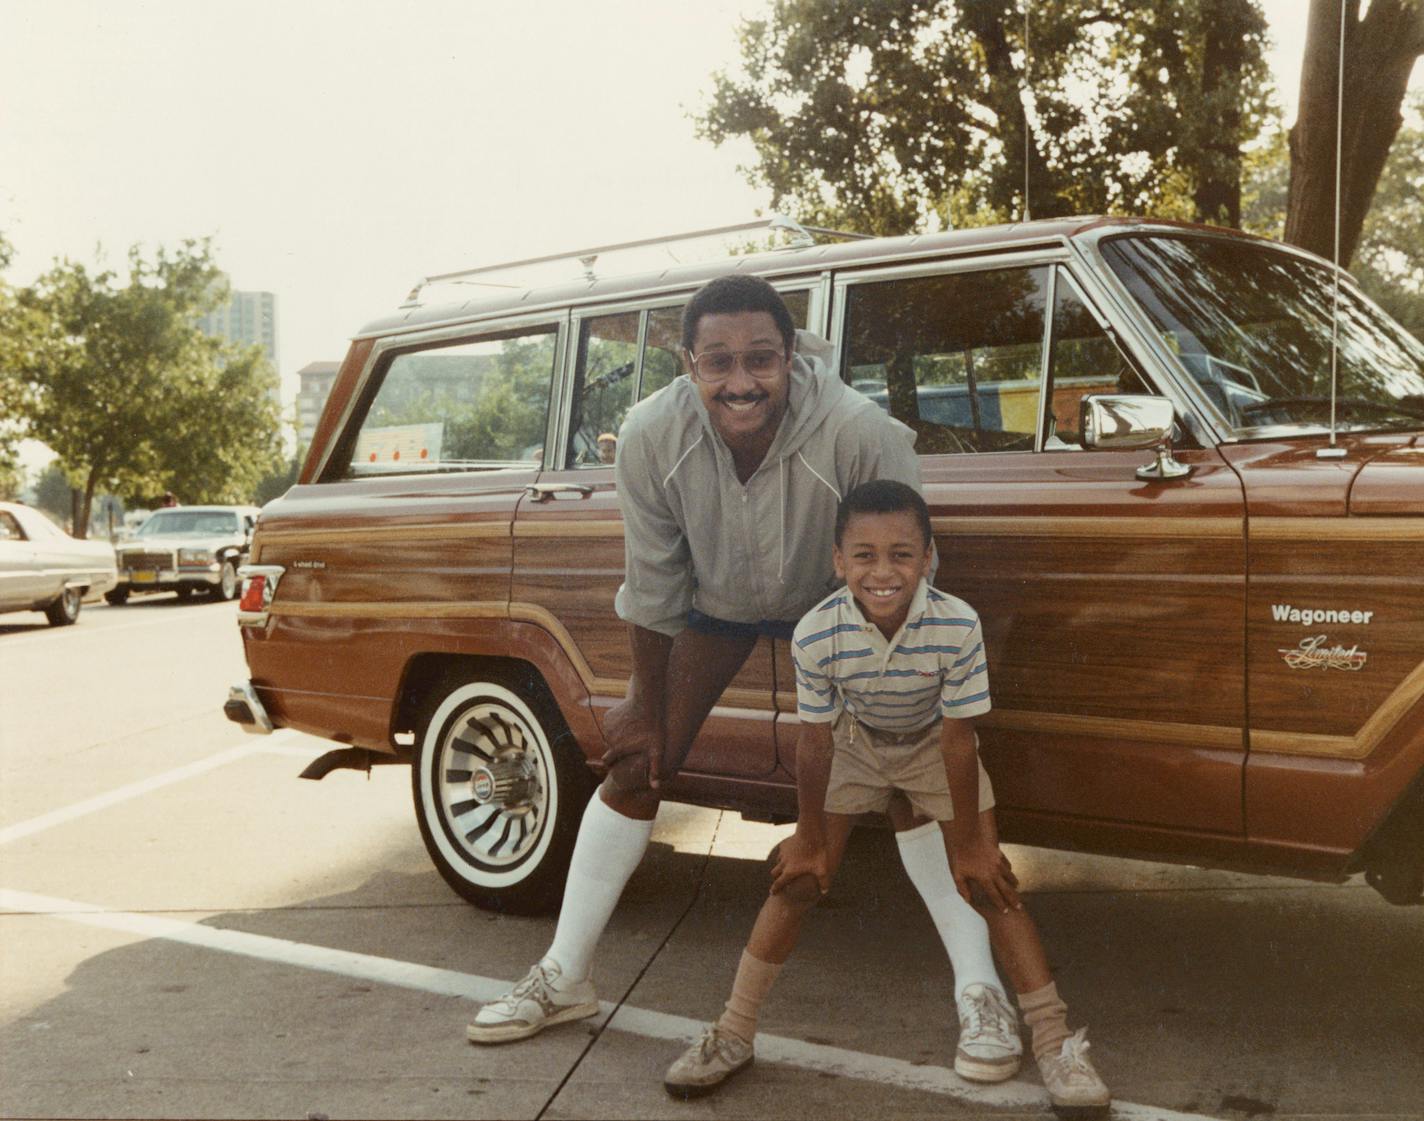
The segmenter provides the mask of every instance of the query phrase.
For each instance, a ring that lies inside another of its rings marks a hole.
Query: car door
[[[0,511],[0,609],[11,610],[29,608],[43,593],[43,578],[37,567],[37,560],[33,544],[27,537],[16,518],[7,511]]]
[[[631,666],[626,625],[615,615],[614,598],[624,573],[623,525],[614,480],[618,433],[629,408],[680,376],[680,329],[684,296],[574,312],[566,392],[557,457],[519,506],[515,526],[511,615],[536,618],[554,629],[574,657],[599,715],[624,697]],[[761,639],[695,739],[675,793],[696,787],[700,776],[758,777],[770,774],[776,766],[772,641]],[[783,293],[799,325],[807,321],[810,289],[799,288]]]
[[[843,374],[915,430],[940,559],[936,583],[976,607],[984,623],[994,710],[979,722],[982,750],[1009,834],[1070,845],[1110,826],[1156,838],[1164,831],[1240,835],[1244,752],[1244,577],[1243,501],[1239,479],[1212,448],[1183,448],[1177,456],[1192,472],[1180,481],[1149,482],[1135,474],[1151,453],[1085,450],[1077,428],[1078,401],[1089,392],[1152,392],[1142,375],[1118,350],[1066,265],[1063,254],[991,263],[927,266],[837,278],[836,310]]]

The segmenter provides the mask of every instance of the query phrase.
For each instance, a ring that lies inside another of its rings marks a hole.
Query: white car
[[[118,581],[112,547],[106,542],[78,540],[64,532],[39,511],[21,504],[0,503],[0,612],[43,610],[52,626],[72,625],[78,618],[83,600],[109,592]]]
[[[259,507],[252,506],[182,506],[158,510],[142,524],[133,538],[116,546],[120,584],[105,596],[111,604],[122,604],[132,594],[156,591],[175,591],[181,600],[198,590],[220,600],[235,599],[240,588],[238,567],[246,558]]]

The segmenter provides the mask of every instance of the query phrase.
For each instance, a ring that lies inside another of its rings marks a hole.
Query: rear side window
[[[415,472],[476,470],[536,464],[542,459],[557,348],[555,326],[403,353],[389,361],[351,446],[343,474],[347,478]]]
[[[1035,443],[1042,372],[1049,269],[1045,266],[858,283],[847,289],[845,358],[851,383],[916,431],[919,454],[1031,450]]]

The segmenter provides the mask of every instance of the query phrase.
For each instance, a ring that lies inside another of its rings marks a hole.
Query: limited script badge
[[[1357,645],[1346,648],[1340,645],[1327,646],[1329,639],[1325,634],[1303,639],[1296,648],[1283,648],[1278,650],[1288,667],[1294,670],[1307,670],[1311,669],[1357,671],[1363,668],[1367,660],[1368,654],[1359,650]]]

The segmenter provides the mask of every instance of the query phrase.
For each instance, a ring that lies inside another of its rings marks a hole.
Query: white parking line
[[[285,742],[295,735],[284,730],[258,741],[249,740],[181,767],[129,784],[106,793],[10,826],[0,829],[0,845],[7,844],[87,815],[260,752],[285,747]]]
[[[54,918],[403,988],[478,1001],[490,1000],[508,990],[509,981],[151,915],[109,911],[94,905],[0,888],[0,911]],[[957,1078],[951,1070],[760,1033],[756,1045],[762,1061],[939,1095],[970,1106],[1039,1110],[1046,1107],[1044,1090],[1036,1085],[1016,1080],[990,1087],[971,1087]],[[614,1014],[615,1005],[602,1001],[601,1014],[612,1029],[651,1038],[687,1043],[698,1038],[705,1022],[625,1005]],[[1183,1113],[1134,1103],[1114,1102],[1113,1117],[1135,1121],[1212,1121],[1204,1115]]]

